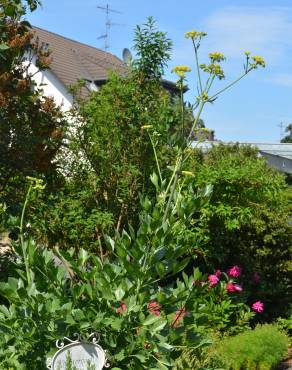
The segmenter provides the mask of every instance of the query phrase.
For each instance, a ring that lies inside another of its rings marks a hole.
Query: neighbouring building
[[[68,91],[69,86],[75,84],[78,80],[82,79],[86,81],[86,85],[81,94],[85,95],[92,91],[97,91],[107,80],[109,72],[113,70],[124,75],[127,71],[127,66],[124,61],[112,54],[99,49],[43,29],[37,27],[33,27],[33,31],[39,44],[45,51],[50,50],[52,62],[49,69],[40,72],[35,74],[34,78],[37,84],[42,86],[45,96],[53,96],[57,104],[62,105],[64,110],[69,110],[73,102],[73,97]],[[162,84],[166,90],[173,94],[180,92],[175,83],[168,80],[162,80]],[[36,66],[36,60],[33,60],[30,72],[35,73],[38,69]]]
[[[125,70],[125,65],[122,60],[111,54],[96,48],[39,28],[33,26],[33,31],[39,44],[43,49],[51,51],[51,63],[49,69],[41,71],[34,76],[35,82],[42,87],[46,96],[53,96],[57,104],[62,105],[64,110],[68,110],[72,105],[73,101],[73,97],[68,91],[69,86],[75,84],[78,80],[82,79],[86,81],[85,91],[83,93],[98,89],[101,83],[105,81],[110,70],[115,70],[122,74]],[[38,69],[36,66],[36,60],[33,59],[30,72],[35,73]]]

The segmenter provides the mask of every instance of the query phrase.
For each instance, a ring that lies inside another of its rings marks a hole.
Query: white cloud
[[[207,43],[209,48],[216,50],[222,51],[229,57],[237,57],[242,56],[243,51],[249,50],[254,54],[263,55],[269,64],[277,64],[286,54],[292,43],[292,8],[274,7],[270,8],[256,7],[228,7],[217,11],[207,17],[203,23],[204,28],[208,33]]]

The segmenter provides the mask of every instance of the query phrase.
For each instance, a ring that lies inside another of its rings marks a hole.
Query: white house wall
[[[59,80],[50,69],[42,71],[38,71],[38,69],[34,63],[32,63],[29,69],[29,73],[33,74],[36,73],[33,78],[36,83],[38,87],[42,88],[44,92],[44,96],[53,97],[57,105],[61,106],[63,111],[68,111],[72,106],[73,100],[72,95],[68,93],[66,88]]]

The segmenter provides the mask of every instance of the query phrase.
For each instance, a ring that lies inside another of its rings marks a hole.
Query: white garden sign
[[[95,333],[89,336],[87,341],[80,340],[80,334],[74,334],[75,340],[70,339],[66,337],[61,341],[59,339],[56,343],[56,347],[60,350],[58,350],[53,357],[48,359],[47,364],[48,369],[55,370],[66,370],[66,365],[68,361],[71,361],[73,369],[80,370],[101,370],[110,366],[106,358],[106,353],[99,344],[98,346],[99,336]]]

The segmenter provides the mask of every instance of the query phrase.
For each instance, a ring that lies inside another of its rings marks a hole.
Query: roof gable
[[[91,81],[101,80],[106,78],[110,70],[115,70],[121,73],[125,71],[125,66],[122,60],[109,53],[96,48],[45,30],[37,27],[33,27],[33,31],[35,35],[39,40],[40,44],[44,43],[48,44],[51,51],[52,63],[49,65],[51,70],[62,83],[66,86],[72,85],[80,79],[85,79]]]

